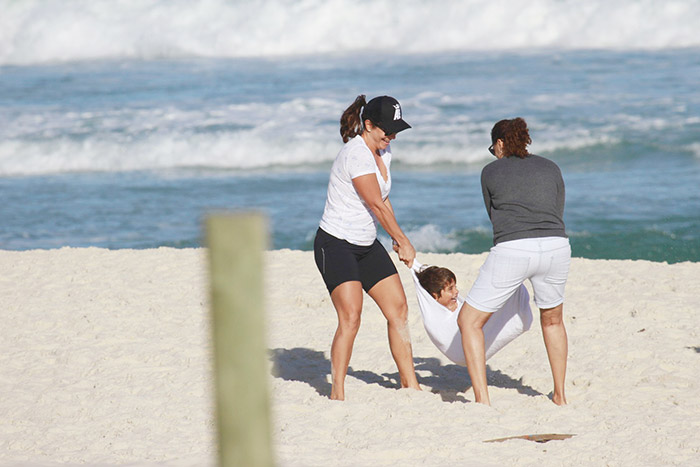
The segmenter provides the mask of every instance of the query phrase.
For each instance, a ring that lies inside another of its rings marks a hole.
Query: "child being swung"
[[[416,274],[422,287],[440,304],[452,311],[457,311],[458,303],[457,299],[459,291],[456,285],[456,276],[452,271],[446,268],[435,266],[430,266],[421,270]]]

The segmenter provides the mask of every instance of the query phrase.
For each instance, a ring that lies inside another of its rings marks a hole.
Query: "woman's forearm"
[[[380,204],[376,204],[375,206],[370,206],[375,216],[380,224],[396,243],[400,246],[410,242],[398,224],[389,197]]]
[[[368,174],[353,179],[353,185],[361,198],[374,215],[377,220],[384,229],[400,246],[410,242],[399,226],[394,214],[393,207],[387,197],[386,201],[382,199],[378,183],[375,174]]]
[[[387,197],[386,201],[382,199],[378,183],[374,174],[369,174],[352,179],[354,186],[360,196],[372,212],[379,223],[395,242],[399,259],[410,267],[415,257],[415,249],[407,237],[399,226],[394,214],[393,208]]]
[[[416,254],[415,249],[409,240],[399,226],[394,214],[393,208],[388,199],[381,205],[376,205],[373,211],[377,219],[387,233],[391,236],[394,241],[394,249],[397,253],[400,260],[405,263],[408,267],[411,267]]]

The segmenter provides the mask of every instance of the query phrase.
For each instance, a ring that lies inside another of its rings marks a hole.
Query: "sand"
[[[437,351],[423,330],[411,278],[405,266],[398,264],[409,302],[409,320],[415,363],[423,391],[398,390],[397,371],[389,352],[384,318],[373,302],[367,300],[347,380],[345,402],[329,401],[329,348],[336,323],[335,312],[309,252],[284,250],[267,252],[267,316],[273,444],[278,465],[293,466],[630,465],[700,465],[700,310],[700,264],[573,259],[564,311],[570,346],[567,385],[568,407],[559,407],[550,402],[551,378],[538,323],[487,362],[492,408],[474,403],[466,369],[452,364]],[[207,466],[216,464],[206,253],[204,249],[107,250],[65,248],[22,252],[0,251],[0,307],[3,323],[0,333],[0,466],[98,465],[161,466]],[[421,262],[449,267],[458,275],[458,285],[466,293],[486,255],[419,254]],[[521,439],[492,443],[483,442],[522,434],[575,434],[571,438],[540,443]]]

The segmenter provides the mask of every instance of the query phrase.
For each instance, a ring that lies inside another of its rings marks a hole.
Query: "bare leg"
[[[347,372],[352,352],[354,341],[360,326],[363,297],[363,290],[359,281],[350,281],[339,284],[330,295],[338,316],[338,326],[335,333],[331,349],[332,390],[330,398],[336,400],[344,400],[344,382]]]
[[[368,293],[378,305],[387,320],[388,336],[391,352],[398,368],[402,387],[421,390],[415,374],[410,337],[407,319],[408,315],[408,307],[404,291],[398,275],[394,274],[380,281],[371,288]]]
[[[543,336],[551,368],[554,383],[553,402],[558,405],[563,405],[567,404],[565,393],[565,380],[567,363],[568,347],[568,342],[566,330],[563,321],[563,303],[553,308],[547,309],[540,309],[540,318]]]
[[[471,380],[476,402],[481,404],[490,405],[490,400],[488,392],[486,373],[485,350],[483,327],[491,315],[491,313],[480,311],[465,302],[459,313],[458,322],[461,333],[463,347],[469,375]]]

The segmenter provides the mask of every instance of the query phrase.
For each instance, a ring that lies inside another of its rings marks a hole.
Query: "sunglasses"
[[[390,138],[391,137],[395,135],[395,133],[388,133],[383,127],[376,124],[375,125],[382,130],[385,134],[385,136]]]
[[[494,145],[492,145],[494,144],[490,145],[488,149],[491,154],[495,156]]]

